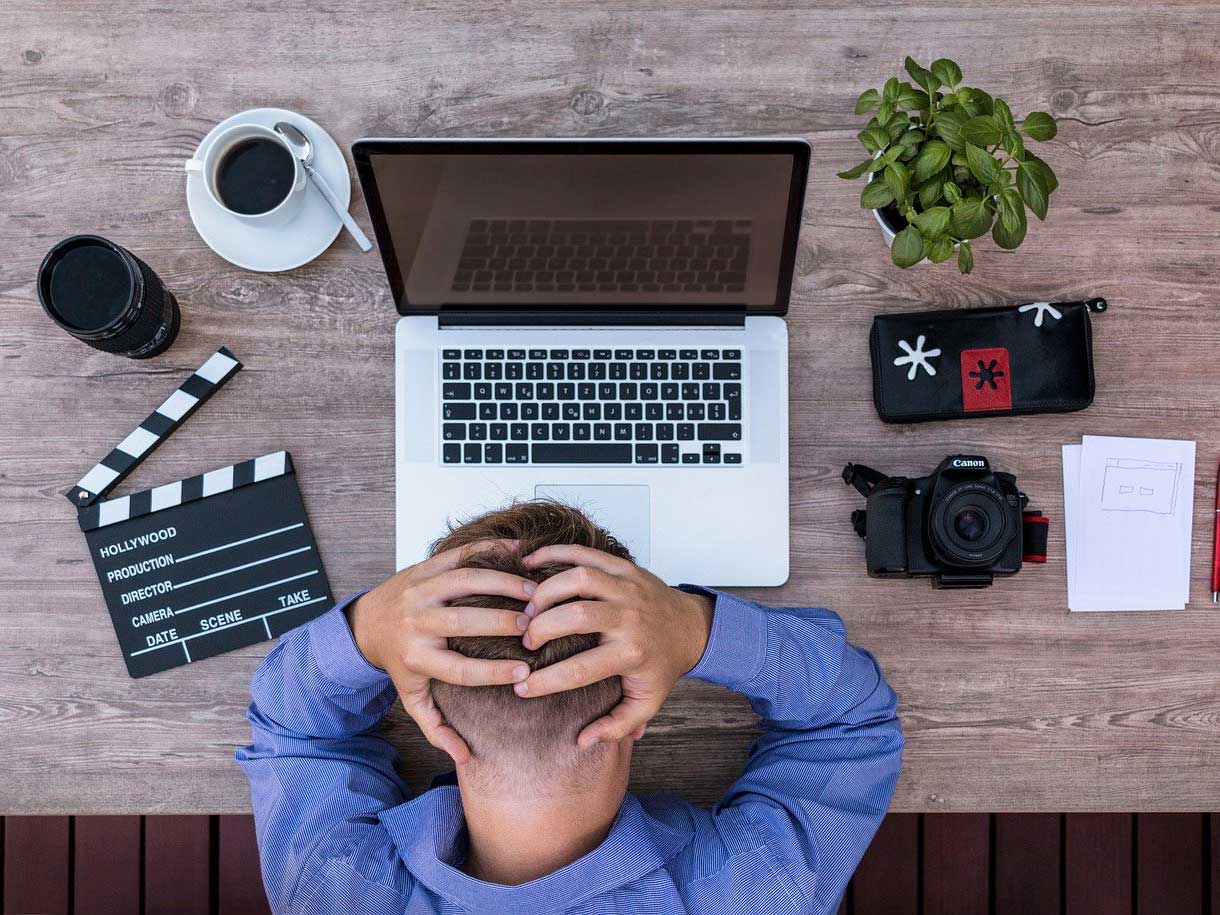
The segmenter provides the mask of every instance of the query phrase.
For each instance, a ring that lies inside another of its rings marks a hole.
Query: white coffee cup
[[[198,175],[203,181],[208,195],[217,206],[234,218],[253,226],[280,226],[296,218],[303,204],[307,175],[293,149],[282,136],[269,127],[254,123],[234,125],[219,134],[203,153],[202,158],[188,160],[185,164],[186,172]],[[236,144],[255,138],[264,138],[279,143],[288,153],[293,164],[294,176],[290,191],[277,206],[264,212],[251,214],[231,210],[221,199],[216,184],[218,169],[225,156]]]

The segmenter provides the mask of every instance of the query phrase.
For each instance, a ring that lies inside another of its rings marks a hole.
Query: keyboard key
[[[589,441],[592,437],[592,426],[588,423],[576,423],[572,425],[572,439],[578,441]]]
[[[540,411],[538,403],[522,403],[520,409],[520,419],[527,421],[538,420]]]
[[[513,387],[510,383],[504,382],[499,382],[494,385],[494,396],[496,400],[507,400],[512,399]]]
[[[685,417],[685,409],[682,403],[671,403],[665,405],[665,419],[672,421],[682,421]]]
[[[699,440],[709,443],[723,441],[737,441],[741,439],[742,429],[741,425],[736,423],[702,423],[698,425],[697,432]]]
[[[465,363],[463,366],[463,379],[470,381],[482,379],[482,367],[481,363]]]
[[[677,438],[681,441],[693,441],[695,437],[695,426],[691,423],[680,423],[677,427]]]
[[[631,444],[567,443],[565,444],[534,444],[532,448],[533,462],[537,464],[581,463],[631,463],[633,455]]]
[[[604,380],[607,376],[607,366],[603,363],[595,363],[588,365],[588,378],[597,381]]]
[[[708,405],[708,413],[707,418],[712,421],[724,421],[726,418],[726,404],[717,402]]]
[[[448,362],[443,364],[442,369],[442,378],[445,380],[458,380],[461,376],[461,368],[459,363],[453,362]]]
[[[497,418],[498,414],[497,405],[491,402],[484,402],[479,404],[479,420],[493,420]]]
[[[567,365],[566,377],[570,380],[574,380],[578,381],[582,380],[586,377],[585,364],[574,362]]]
[[[456,349],[446,349],[442,351],[442,357],[446,360],[461,359],[461,351]]]
[[[698,464],[700,461],[700,454],[696,452],[682,454],[682,464]]]
[[[556,362],[550,362],[546,364],[546,379],[554,381],[564,379],[564,368],[563,364]]]
[[[701,395],[703,400],[708,401],[721,400],[721,388],[720,384],[713,382],[704,382],[701,387]]]
[[[612,437],[612,426],[608,423],[595,423],[593,429],[593,439],[599,441],[609,441]]]
[[[649,368],[649,377],[655,381],[663,381],[668,379],[669,375],[669,367],[666,363],[660,362],[653,362]]]
[[[663,417],[663,406],[659,403],[647,403],[645,406],[645,419],[652,421],[659,420]]]
[[[635,463],[640,464],[654,464],[658,463],[659,455],[659,450],[657,444],[637,444],[635,447]]]
[[[625,405],[624,414],[625,419],[631,421],[641,420],[643,417],[643,405],[639,403],[629,403]]]
[[[482,462],[482,446],[476,443],[468,443],[463,446],[463,463],[468,464],[476,464]]]
[[[706,362],[697,362],[692,365],[692,377],[696,380],[706,380],[710,378],[710,364]]]
[[[616,362],[609,365],[609,378],[613,380],[624,380],[627,376],[627,363]]]
[[[719,351],[709,349],[705,349],[700,352],[700,358],[704,360],[715,360],[719,358]]]
[[[492,392],[492,387],[491,383],[481,382],[473,385],[473,397],[477,400],[486,400],[491,398]]]
[[[472,349],[468,349],[464,351],[463,357],[467,360],[480,360],[483,358],[483,354],[482,350]]]
[[[549,358],[553,360],[567,360],[570,356],[569,351],[565,349],[552,349],[549,354]]]
[[[510,426],[510,436],[513,441],[523,441],[528,440],[529,436],[528,424],[524,423],[512,423]]]
[[[443,463],[448,464],[454,464],[461,463],[461,445],[455,442],[446,442],[443,446]]]
[[[684,381],[690,377],[690,364],[686,363],[675,363],[671,368],[671,378],[676,381]]]
[[[532,360],[538,360],[540,359],[545,360],[547,357],[547,351],[544,349],[530,349],[528,358]]]
[[[467,437],[473,441],[483,441],[487,439],[487,425],[484,423],[470,423],[467,428]]]
[[[679,462],[679,446],[676,444],[666,444],[661,446],[662,463],[671,464],[675,464]]]
[[[709,453],[705,452],[702,456],[702,462],[705,464],[717,464],[721,463],[721,455],[718,453]]]
[[[447,403],[443,404],[442,411],[443,419],[448,420],[472,420],[476,418],[476,405],[473,403]]]
[[[489,380],[500,380],[503,376],[503,366],[499,363],[487,363],[484,367],[484,377]]]
[[[533,423],[530,427],[530,434],[532,439],[536,441],[544,441],[549,440],[549,424],[545,423]]]
[[[524,364],[517,362],[511,362],[505,364],[505,378],[512,380],[518,380],[524,378]]]
[[[542,404],[541,414],[542,420],[558,420],[560,417],[560,411],[558,403],[551,402]]]
[[[557,399],[563,401],[570,401],[575,399],[576,395],[576,386],[570,382],[564,382],[556,385]]]
[[[741,350],[731,349],[733,350],[724,350],[722,353],[722,358],[726,360],[741,360]]]
[[[530,380],[534,381],[542,379],[544,374],[544,368],[542,363],[536,362],[531,362],[526,364],[525,369],[525,377]]]
[[[741,421],[742,417],[741,401],[739,397],[738,399],[728,401],[728,414],[727,419],[733,422],[737,422]]]
[[[593,421],[601,419],[601,405],[597,403],[584,403],[582,410],[582,418],[586,420],[591,420]]]
[[[653,425],[650,423],[636,423],[634,427],[634,436],[637,441],[649,441],[653,440]]]
[[[608,403],[603,405],[603,418],[610,421],[617,421],[623,419],[623,405],[620,403]]]
[[[500,349],[490,349],[485,352],[485,358],[489,360],[502,360],[506,357],[504,351]]]
[[[591,358],[591,354],[589,350],[585,349],[573,349],[570,357],[575,360],[587,360]]]
[[[713,377],[722,380],[739,380],[741,377],[741,367],[740,363],[718,363],[713,368]]]
[[[658,358],[662,360],[673,360],[677,358],[677,351],[670,349],[663,349],[658,351]]]
[[[469,400],[471,397],[471,385],[467,383],[447,383],[442,385],[442,396],[444,400]]]
[[[505,423],[492,423],[489,427],[489,433],[491,441],[504,441],[508,439],[508,425]]]
[[[742,457],[740,453],[723,453],[723,460],[725,464],[740,464],[742,461]]]
[[[648,367],[646,363],[638,362],[630,364],[628,375],[633,380],[644,380],[647,376]]]
[[[616,441],[630,441],[632,438],[632,426],[628,423],[614,423],[614,437]]]
[[[668,401],[676,400],[679,395],[679,385],[671,382],[662,384],[660,388],[661,399]]]
[[[522,349],[511,349],[507,351],[507,358],[511,360],[523,360],[527,357],[526,350]]]
[[[484,446],[484,463],[501,463],[503,456],[503,445],[496,443],[489,443]]]
[[[679,355],[682,360],[693,360],[698,358],[698,351],[693,349],[681,349]]]
[[[597,386],[590,382],[583,382],[577,386],[577,396],[580,401],[591,401],[596,399],[597,393]]]
[[[656,358],[656,354],[654,350],[648,349],[646,350],[642,349],[636,351],[636,358],[642,360],[652,360]]]
[[[634,354],[632,350],[620,349],[614,350],[614,359],[619,360],[630,360],[633,358]]]
[[[702,403],[688,403],[686,411],[686,417],[688,420],[701,421],[705,418],[705,405]]]
[[[607,361],[612,358],[612,351],[608,349],[597,349],[593,351],[593,358],[597,360]]]
[[[671,423],[659,423],[655,425],[656,439],[659,441],[673,441],[675,434],[675,426]]]
[[[510,464],[527,463],[529,458],[529,446],[525,444],[515,443],[511,443],[505,446],[505,461]]]
[[[568,441],[571,437],[571,426],[567,423],[554,423],[551,427],[551,439],[555,441]]]
[[[501,403],[499,406],[499,420],[512,421],[518,419],[518,405],[515,403]]]
[[[537,383],[535,390],[537,399],[542,401],[555,399],[555,391],[554,384],[547,382]]]
[[[561,409],[562,418],[565,420],[578,420],[581,415],[580,403],[564,403]]]

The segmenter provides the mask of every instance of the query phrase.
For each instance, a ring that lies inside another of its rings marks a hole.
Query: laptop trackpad
[[[650,498],[648,485],[597,484],[575,485],[550,485],[540,484],[535,487],[535,497],[555,500],[582,510],[596,523],[612,534],[630,550],[638,564],[647,567],[650,561]]]

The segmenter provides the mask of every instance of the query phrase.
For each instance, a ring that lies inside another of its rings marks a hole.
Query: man
[[[772,609],[699,587],[673,589],[632,563],[628,550],[574,509],[542,502],[522,504],[472,520],[435,544],[431,557],[284,637],[255,674],[249,713],[254,743],[236,754],[250,780],[265,882],[274,911],[298,913],[774,913],[832,913],[888,805],[898,775],[903,741],[895,715],[896,699],[870,655],[848,644],[839,617],[822,609]],[[633,796],[626,791],[633,745],[682,675],[720,684],[747,695],[763,727],[740,778],[710,812],[668,795]],[[454,758],[457,785],[441,785],[409,800],[394,767],[395,752],[375,731],[397,695],[430,741]]]

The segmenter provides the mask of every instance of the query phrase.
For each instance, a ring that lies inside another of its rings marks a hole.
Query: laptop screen
[[[744,307],[752,313],[783,313],[787,305],[808,161],[808,145],[798,141],[417,141],[360,141],[355,148],[357,166],[400,313],[435,313],[443,307],[546,306],[558,308]]]

